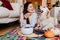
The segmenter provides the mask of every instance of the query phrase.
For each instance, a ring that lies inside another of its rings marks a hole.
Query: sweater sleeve
[[[37,14],[35,12],[31,18],[33,20],[29,21],[32,23],[30,24],[34,26],[37,22]]]
[[[20,22],[21,28],[24,24],[25,25],[23,18],[23,13],[21,13],[20,16]]]

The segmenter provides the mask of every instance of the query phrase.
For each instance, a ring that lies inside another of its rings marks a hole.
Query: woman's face
[[[29,4],[28,7],[27,11],[31,13],[35,12],[34,11],[34,9],[33,4]]]

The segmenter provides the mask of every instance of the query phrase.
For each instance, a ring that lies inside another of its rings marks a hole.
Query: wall
[[[17,0],[17,4],[18,3],[21,5],[23,5],[23,0]]]
[[[15,0],[8,0],[12,3],[15,3],[17,1]]]
[[[52,0],[52,4],[54,4],[59,0]]]
[[[46,6],[46,1],[48,0],[42,0],[42,6]]]
[[[20,12],[22,12],[23,8],[23,0],[17,0],[17,3],[20,4]]]

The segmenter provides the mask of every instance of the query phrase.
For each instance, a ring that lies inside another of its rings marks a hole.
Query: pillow
[[[2,2],[2,6],[5,7],[10,10],[14,10],[13,9],[9,1],[7,0],[1,0]]]
[[[3,17],[8,17],[9,15],[9,10],[7,8],[1,7],[0,8],[0,18]]]

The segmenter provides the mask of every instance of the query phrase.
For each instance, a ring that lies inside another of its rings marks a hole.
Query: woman
[[[50,16],[50,12],[47,7],[41,7],[41,10],[43,10],[42,14],[41,12],[38,19],[38,22],[41,27],[41,29],[45,30],[49,30],[54,29],[54,25],[57,25],[57,20],[56,20],[52,17]]]
[[[33,26],[35,26],[35,25],[37,21],[37,14],[36,14],[32,3],[30,2],[28,2],[24,4],[23,14],[22,12],[20,16],[21,27],[24,25],[29,24]]]

